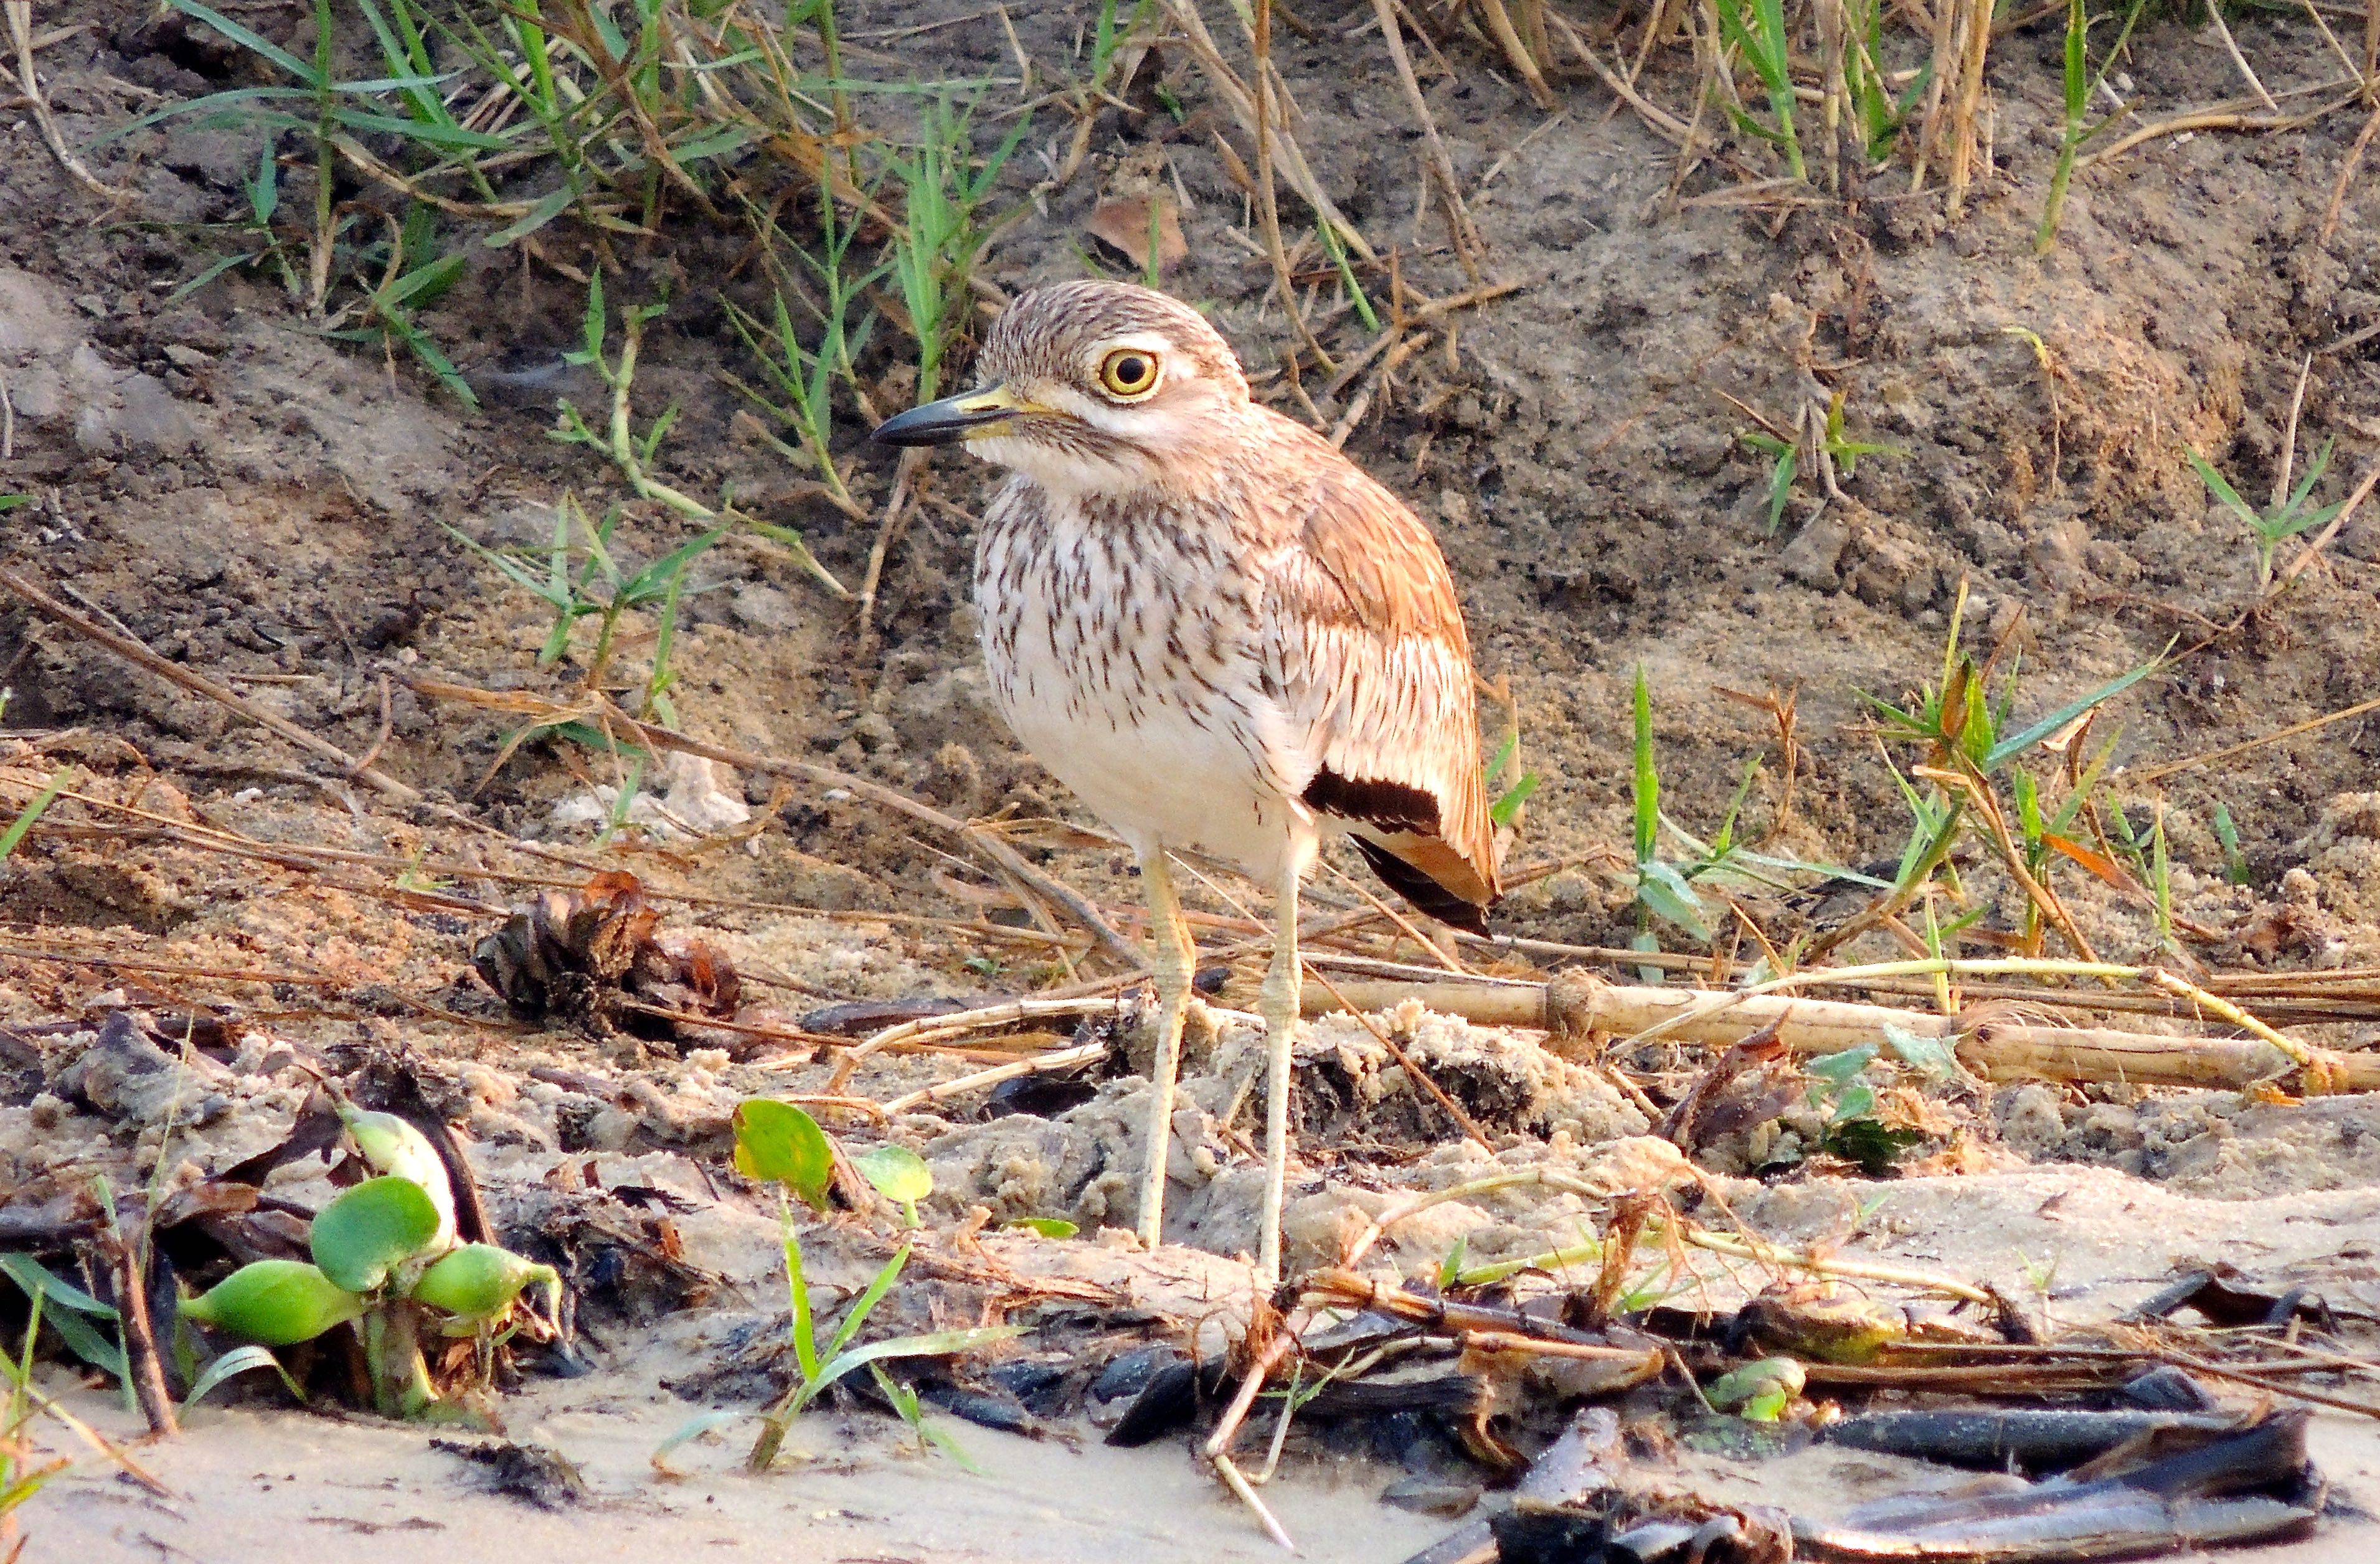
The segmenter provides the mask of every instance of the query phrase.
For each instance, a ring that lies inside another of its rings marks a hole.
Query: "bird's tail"
[[[1354,845],[1382,881],[1419,911],[1455,928],[1481,935],[1488,934],[1487,915],[1501,897],[1493,865],[1476,865],[1441,837],[1410,831],[1384,832],[1357,830],[1352,834]]]

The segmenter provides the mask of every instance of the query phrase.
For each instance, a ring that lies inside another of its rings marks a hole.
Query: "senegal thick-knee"
[[[1423,913],[1478,931],[1499,894],[1465,626],[1447,565],[1430,532],[1397,498],[1307,429],[1255,402],[1232,348],[1196,311],[1132,285],[1082,281],[1026,293],[993,323],[979,355],[980,387],[893,417],[874,436],[898,445],[955,443],[1012,471],[979,534],[974,585],[991,688],[1002,714],[1036,757],[1126,840],[1139,861],[1151,910],[1160,1027],[1138,1230],[1150,1244],[1159,1240],[1179,1044],[1193,959],[1166,853],[1194,849],[1233,861],[1276,893],[1277,932],[1261,1008],[1269,1037],[1267,1174],[1258,1269],[1267,1285],[1278,1279],[1292,1045],[1298,1011],[1298,887],[1326,839],[1346,833],[1380,878]]]

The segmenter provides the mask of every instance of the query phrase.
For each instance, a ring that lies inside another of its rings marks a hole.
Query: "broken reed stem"
[[[1509,63],[1523,78],[1537,108],[1549,113],[1560,107],[1560,101],[1552,92],[1538,64],[1516,30],[1502,0],[1479,0],[1489,30]]]
[[[864,664],[876,638],[874,621],[877,596],[890,548],[897,534],[905,513],[915,476],[927,452],[921,447],[903,451],[892,487],[869,554],[857,597],[858,639],[856,661]]]
[[[879,1112],[887,1117],[914,1110],[973,1090],[1031,1074],[1092,1062],[1106,1056],[1110,1044],[1099,1042],[1060,1050],[994,1067],[912,1092],[881,1104]]]
[[[1805,1056],[1836,1053],[1881,1041],[1888,1026],[1914,1037],[1949,1043],[1962,1065],[1990,1081],[2034,1079],[2238,1089],[2283,1080],[2308,1095],[2380,1091],[2380,1054],[2336,1052],[2283,1037],[2219,997],[2155,968],[2012,958],[1959,962],[1925,960],[1807,971],[1741,992],[1612,985],[1579,969],[1559,974],[1545,988],[1512,984],[1348,982],[1343,1002],[1378,1010],[1411,998],[1439,1012],[1464,1016],[1477,1024],[1542,1028],[1560,1038],[1615,1036],[1623,1047],[1664,1037],[1708,1045],[1729,1047],[1772,1022],[1789,1049]],[[2187,1000],[2257,1034],[2250,1038],[2184,1037],[2031,1024],[1994,1019],[1987,1010],[1958,1016],[1789,995],[1782,988],[1872,977],[1935,975],[2050,974],[2140,981]],[[1311,1013],[1332,1009],[1331,996],[1318,988],[1305,997]]]
[[[2253,1365],[2234,1367],[2173,1350],[2145,1352],[2141,1355],[2188,1371],[2243,1383],[2271,1393],[2380,1419],[2380,1406],[2343,1397],[2333,1396],[2272,1379],[2270,1371],[2256,1373]]]
[[[2357,136],[2342,164],[2325,214],[2325,222],[2317,236],[2317,245],[2327,245],[2336,231],[2355,171],[2376,132],[2380,132],[2380,109],[2375,109]],[[2374,3],[2371,13],[2374,18],[2380,18],[2380,3]]]
[[[430,877],[477,879],[505,885],[576,890],[584,885],[584,876],[601,868],[541,849],[528,854],[581,871],[574,877],[528,873],[455,860],[408,857],[291,843],[265,843],[216,828],[188,824],[71,788],[57,796],[147,822],[140,828],[40,822],[33,830],[39,835],[99,835],[120,841],[163,841],[193,849],[271,864],[300,873],[320,874],[330,865],[362,867]],[[1044,947],[1064,947],[1080,942],[1080,937],[1056,938],[1038,930],[889,911],[817,908],[792,903],[713,896],[648,885],[644,892],[652,899],[698,906],[946,930],[973,938]],[[325,879],[328,886],[468,915],[504,918],[515,909],[445,893]],[[331,980],[276,975],[253,980],[327,983]],[[184,976],[231,977],[237,974],[192,969]],[[508,850],[524,851],[520,843],[505,843]],[[94,958],[86,964],[106,964]]]
[[[2367,465],[2361,480],[2331,519],[2278,576],[2270,590],[2276,592],[2287,588],[2315,561],[2380,480],[2380,457],[2376,457]],[[2374,120],[2367,125],[2360,139],[2368,139],[2374,125],[2380,125],[2380,114],[2375,114]]]
[[[1720,1233],[1682,1219],[1661,1218],[1645,1227],[1638,1242],[1661,1236],[1663,1221],[1670,1221],[1679,1239],[1708,1252],[1819,1276],[1900,1285],[1988,1305],[1997,1302],[1988,1291],[1951,1278],[1901,1267],[1823,1255],[1773,1243],[1748,1236]],[[1422,1195],[1369,1218],[1356,1240],[1342,1254],[1337,1272],[1350,1274],[1387,1231],[1419,1212],[1444,1203],[1506,1189],[1534,1185],[1599,1201],[1614,1199],[1614,1192],[1556,1170],[1540,1167],[1488,1176]],[[1652,1144],[1673,1155],[1680,1178],[1694,1180],[1701,1176],[1664,1141]]]
[[[1420,1068],[1392,1037],[1374,1021],[1370,1013],[1349,1005],[1349,1009],[1375,1039],[1380,1042],[1412,1083],[1420,1086],[1446,1111],[1467,1139],[1492,1157],[1497,1149],[1474,1118],[1430,1075]],[[1331,980],[1316,970],[1313,979],[1327,992],[1345,1005],[1344,996]]]
[[[2363,84],[2340,80],[2304,90],[2288,90],[2283,95],[2292,97],[2305,91],[2327,91],[2349,85],[2348,92],[2298,115],[2252,115],[2228,110],[2209,110],[2188,113],[2145,126],[2096,151],[2078,158],[2073,168],[2078,173],[2153,140],[2173,135],[2202,130],[2256,132],[2295,129],[2315,122],[2335,110],[2364,98]]]
[[[2269,112],[2278,115],[2281,109],[2243,55],[2220,13],[2219,5],[2209,4],[2205,12],[2235,67],[2256,97]]]
[[[1270,67],[1270,0],[1255,0],[1252,30],[1257,201],[1266,248],[1283,310],[1303,343],[1326,370],[1335,370],[1335,363],[1315,336],[1299,306],[1294,283],[1281,235],[1273,163],[1273,80]]]
[[[913,1048],[939,1044],[974,1033],[1034,1019],[1097,1015],[1107,1012],[1122,1015],[1122,1001],[1110,996],[1061,999],[1019,999],[973,1010],[919,1018],[886,1028],[845,1049],[827,1085],[831,1092],[843,1092],[861,1060],[892,1047]],[[1049,1055],[1027,1061],[1040,1067],[1051,1067]]]
[[[1677,1235],[1688,1244],[1714,1253],[1777,1267],[1798,1269],[1845,1279],[1875,1281],[1935,1291],[1989,1307],[1998,1302],[1988,1291],[1950,1278],[1895,1266],[1833,1256],[1822,1256],[1755,1240],[1718,1232],[1680,1221]]]

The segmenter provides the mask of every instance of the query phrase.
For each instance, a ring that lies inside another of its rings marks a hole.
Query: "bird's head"
[[[978,358],[981,384],[973,391],[925,404],[885,421],[871,435],[878,442],[903,446],[965,443],[973,455],[1016,470],[1056,493],[1136,488],[1168,467],[1175,471],[1203,445],[1230,440],[1235,414],[1249,406],[1248,386],[1230,346],[1195,309],[1161,294],[1128,284],[1086,280],[1043,287],[1020,296],[993,323]]]

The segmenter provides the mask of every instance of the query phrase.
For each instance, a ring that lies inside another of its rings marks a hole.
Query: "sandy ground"
[[[142,1452],[143,1464],[180,1492],[165,1501],[115,1478],[77,1475],[53,1485],[53,1511],[33,1528],[28,1561],[201,1560],[208,1564],[295,1557],[314,1547],[379,1564],[502,1564],[534,1556],[633,1561],[686,1559],[687,1548],[751,1549],[828,1564],[959,1560],[996,1564],[1179,1564],[1283,1557],[1182,1450],[1120,1452],[1088,1442],[1079,1451],[972,1427],[960,1435],[984,1478],[886,1449],[880,1420],[856,1430],[830,1416],[806,1431],[815,1463],[753,1478],[715,1448],[677,1451],[682,1478],[656,1479],[648,1457],[685,1414],[664,1396],[541,1389],[509,1405],[516,1436],[567,1452],[591,1493],[584,1506],[552,1512],[479,1490],[479,1469],[430,1447],[419,1431],[241,1412],[201,1413],[177,1444]],[[1392,1564],[1438,1540],[1451,1524],[1376,1503],[1374,1473],[1300,1465],[1265,1491],[1304,1557],[1331,1564]],[[1767,1463],[1737,1491],[1770,1502],[1818,1487],[1873,1496],[1897,1461],[1815,1450]],[[2380,1437],[2341,1415],[2323,1414],[2313,1425],[2309,1444],[2338,1498],[2368,1507],[2380,1497]],[[2333,1522],[2307,1544],[2220,1552],[2240,1564],[2364,1564],[2380,1547],[2380,1522]],[[115,1421],[86,1395],[74,1404],[103,1425]]]
[[[631,1264],[592,1291],[594,1375],[531,1382],[500,1408],[515,1438],[548,1445],[579,1466],[589,1497],[550,1512],[480,1490],[481,1474],[418,1429],[299,1412],[265,1395],[194,1413],[184,1437],[140,1456],[177,1496],[160,1500],[85,1460],[24,1510],[30,1560],[333,1558],[455,1564],[542,1555],[683,1560],[696,1547],[744,1547],[852,1563],[1265,1558],[1274,1554],[1180,1439],[1114,1452],[1086,1433],[1081,1449],[942,1422],[988,1469],[983,1478],[904,1451],[891,1419],[859,1410],[818,1414],[795,1440],[808,1459],[750,1478],[730,1437],[649,1458],[691,1415],[759,1399],[717,1380],[686,1400],[662,1384],[719,1372],[737,1331],[769,1327],[774,1219],[718,1176],[742,1095],[821,1089],[830,1061],[656,1049],[507,1021],[468,964],[530,875],[574,880],[595,866],[643,874],[679,932],[698,927],[758,979],[754,1013],[779,1023],[827,1000],[1021,992],[1069,979],[1045,947],[956,921],[1021,911],[1002,886],[849,795],[720,777],[721,796],[753,809],[759,835],[700,851],[594,849],[575,753],[533,742],[495,766],[513,718],[417,696],[420,677],[568,699],[583,669],[538,667],[536,608],[441,528],[515,548],[549,537],[565,491],[608,503],[610,474],[547,439],[556,394],[590,404],[571,346],[583,292],[457,231],[470,266],[426,321],[489,405],[468,412],[399,360],[316,333],[268,274],[234,273],[176,298],[218,257],[260,146],[246,134],[189,125],[139,131],[93,155],[141,196],[141,224],[103,212],[40,152],[29,122],[0,156],[0,355],[15,412],[0,490],[35,497],[0,520],[0,564],[68,585],[161,653],[456,804],[468,825],[389,805],[13,603],[0,605],[6,768],[18,799],[70,762],[79,790],[175,827],[372,855],[334,871],[89,833],[124,822],[64,802],[0,871],[0,1026],[88,1021],[124,1004],[188,1006],[249,1027],[252,1046],[179,1098],[213,1116],[176,1133],[175,1178],[196,1178],[277,1141],[310,1085],[283,1042],[346,1067],[403,1054],[471,1143],[499,1220],[534,1235],[557,1208],[619,1224],[607,1262],[659,1246],[656,1229],[581,1198],[577,1170],[692,1202],[676,1235],[724,1283],[696,1308]],[[2380,178],[2354,181],[2319,237],[2355,122],[2162,139],[2077,179],[2058,247],[2032,242],[2055,138],[2055,19],[1992,47],[1997,164],[1953,224],[1926,200],[1743,209],[1716,171],[1673,192],[1670,152],[1589,85],[1547,116],[1466,42],[1427,91],[1497,266],[1528,285],[1464,315],[1353,429],[1348,452],[1414,506],[1449,556],[1484,673],[1510,676],[1528,764],[1544,771],[1514,861],[1569,865],[1515,891],[1503,932],[1594,944],[1633,934],[1627,703],[1647,669],[1670,812],[1706,832],[1764,756],[1743,818],[1770,848],[1864,865],[1897,850],[1907,823],[1859,692],[1889,696],[1940,667],[1941,639],[1962,580],[1977,654],[2007,637],[2028,718],[2244,609],[2255,589],[2236,517],[2208,503],[2185,443],[2260,494],[2283,463],[2280,440],[2299,363],[2316,354],[2297,459],[2337,436],[2338,457],[2315,501],[2337,501],[2380,436]],[[2264,1279],[2380,1310],[2380,1105],[2008,1086],[1949,1112],[1935,1141],[1960,1175],[1720,1181],[1735,1209],[1777,1238],[1994,1281],[2060,1321],[2104,1320],[2186,1265],[2226,1260]],[[2380,506],[2367,506],[2288,597],[2137,687],[2108,724],[2111,794],[2142,820],[2167,810],[2178,909],[2218,967],[2351,965],[2380,959],[2380,719],[2369,716],[2149,783],[2154,764],[2271,733],[2369,697],[2380,663]],[[926,468],[922,504],[886,565],[875,643],[784,554],[739,537],[703,565],[676,637],[686,725],[721,743],[814,757],[963,816],[1082,819],[992,716],[960,602],[980,471]],[[1080,273],[1095,205],[1162,163],[1194,201],[1171,288],[1202,301],[1254,366],[1286,334],[1206,133],[1174,137],[1160,115],[1104,115],[1080,174],[1038,193],[983,261],[1006,293]],[[1144,1262],[1092,1240],[988,1242],[1203,1316],[1229,1317],[1252,1227],[1245,1032],[1226,1036],[1187,1082],[1172,1236],[1186,1245]],[[933,1160],[945,1219],[994,1213],[1122,1221],[1139,1087],[1127,1074],[1068,1112],[985,1122],[971,1103],[885,1132]],[[831,513],[735,419],[720,370],[752,372],[714,303],[680,303],[648,336],[639,426],[677,405],[661,466],[691,492],[728,486],[851,581],[874,529]],[[1300,6],[1355,32],[1282,40],[1318,176],[1440,296],[1469,285],[1414,223],[1415,136],[1366,6]],[[1390,1188],[1442,1187],[1478,1170],[1344,1023],[1309,1032],[1300,1096],[1305,1132],[1333,1142],[1301,1180],[1292,1234],[1306,1262]],[[78,144],[140,112],[261,77],[142,0],[74,5],[41,61],[67,135]],[[1593,1166],[1644,1116],[1526,1038],[1427,1021],[1425,1061],[1498,1087],[1497,1158]],[[100,1094],[63,1083],[85,1042],[54,1032],[0,1093],[0,1182],[126,1164],[145,1176],[171,1092]],[[984,8],[949,27],[941,0],[874,0],[849,8],[868,69],[962,76],[1066,60],[1080,6]],[[1378,1502],[1391,1463],[1300,1435],[1272,1492],[1306,1556],[1392,1564],[1448,1528]],[[1475,1260],[1536,1252],[1576,1236],[1577,1203],[1509,1192],[1438,1209],[1379,1256],[1424,1272],[1460,1237]],[[1819,508],[1806,479],[1768,527],[1766,465],[1740,437],[1839,392],[1854,437],[1889,444]],[[2313,1425],[2338,1511],[2289,1564],[2380,1558],[2380,1423],[2325,1412]],[[1747,1500],[1840,1506],[1943,1474],[1880,1458],[1696,1463],[1691,1475]],[[2200,32],[2154,23],[2128,66],[2143,116],[2178,113],[2237,91],[2231,61]],[[2327,45],[2298,17],[2258,13],[2238,42],[2277,92],[2331,73]],[[618,248],[614,302],[725,269],[734,236]],[[2143,910],[2061,865],[2059,882],[2094,940],[2119,960],[2153,949]],[[1074,838],[1046,856],[1129,927],[1135,888],[1122,857]],[[854,1088],[885,1099],[974,1066],[880,1059]],[[689,523],[631,505],[619,542],[650,560],[694,535]],[[880,333],[862,373],[888,406],[906,394],[893,332]],[[1726,690],[1802,692],[1792,743]],[[643,679],[655,639],[649,615],[625,618],[616,677]],[[45,1384],[121,1437],[121,1407],[46,1369]],[[1022,201],[1044,141],[1062,155],[1071,126],[1039,125],[1005,196]],[[2019,904],[1988,864],[1970,871],[2004,935]],[[1196,115],[1216,105],[1176,50],[1167,89]],[[2239,820],[2240,886],[2211,831],[2218,801]],[[829,1270],[845,1287],[881,1255],[854,1240]],[[1685,83],[1658,58],[1645,79],[1683,110]],[[391,893],[419,877],[449,900],[426,912]],[[889,469],[862,455],[854,481],[880,502]],[[243,11],[286,37],[301,7]],[[2333,1046],[2371,1040],[2370,1024],[2309,1033]],[[275,1192],[319,1202],[321,1181],[285,1176]]]
[[[777,1472],[745,1474],[735,1429],[675,1450],[662,1477],[650,1459],[664,1440],[706,1409],[662,1388],[712,1360],[733,1319],[707,1310],[639,1332],[609,1331],[590,1377],[538,1381],[500,1405],[509,1439],[558,1451],[585,1477],[587,1497],[554,1511],[485,1492],[484,1472],[432,1446],[439,1434],[354,1417],[307,1417],[251,1408],[197,1412],[180,1441],[141,1448],[139,1459],[177,1492],[163,1500],[87,1460],[29,1512],[30,1559],[242,1559],[293,1551],[292,1526],[367,1536],[375,1560],[475,1564],[517,1558],[524,1546],[625,1560],[678,1557],[686,1546],[797,1548],[800,1556],[840,1560],[1182,1560],[1279,1557],[1179,1437],[1131,1452],[1106,1448],[1089,1429],[1080,1448],[1004,1435],[942,1418],[986,1475],[913,1453],[890,1418],[820,1412],[800,1425]],[[2361,1189],[2247,1201],[2181,1197],[2113,1170],[2046,1169],[1897,1182],[1840,1254],[2010,1283],[2046,1276],[2048,1317],[2065,1325],[2106,1319],[2155,1289],[2178,1264],[2226,1258],[2261,1278],[2308,1283],[2345,1308],[2379,1308],[2380,1190]],[[1305,1557],[1351,1564],[1394,1564],[1451,1527],[1376,1502],[1393,1468],[1296,1446],[1269,1497]],[[1740,1502],[1780,1505],[1822,1518],[1896,1491],[1947,1491],[1962,1479],[1946,1468],[1819,1446],[1763,1461],[1682,1455],[1670,1476]],[[2224,1555],[2314,1564],[2368,1559],[2380,1546],[2380,1422],[2325,1410],[2312,1424],[2312,1454],[2329,1482],[2333,1514],[2310,1544]],[[1123,1253],[997,1239],[1002,1258],[1140,1285],[1146,1298],[1181,1300],[1229,1279],[1224,1262],[1150,1266]],[[1731,1202],[1761,1231],[1803,1240],[1837,1224],[1855,1185],[1771,1190],[1728,1182]],[[699,1253],[745,1290],[768,1286],[767,1247],[740,1221],[742,1241],[696,1232]],[[135,1432],[118,1403],[76,1388],[66,1402],[103,1429]],[[1728,1275],[1711,1271],[1714,1299],[1729,1300]],[[2228,1405],[2259,1404],[2217,1385]]]

